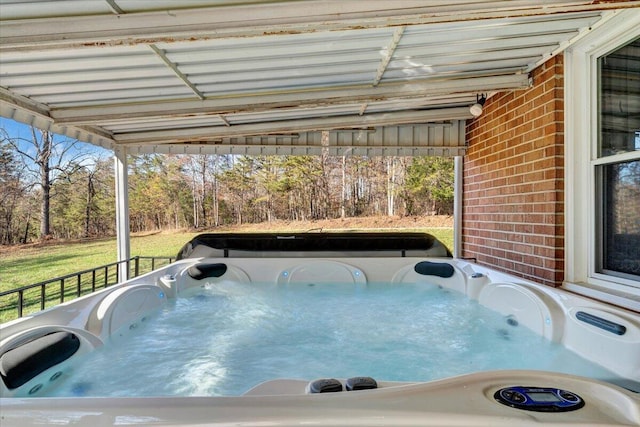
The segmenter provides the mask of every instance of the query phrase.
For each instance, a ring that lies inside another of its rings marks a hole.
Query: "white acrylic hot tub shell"
[[[306,395],[299,393],[301,381],[273,383],[261,386],[260,390],[271,390],[278,395],[204,398],[1,398],[0,403],[2,427],[34,425],[199,425],[252,426],[335,425],[356,426],[373,425],[410,426],[447,425],[508,426],[533,425],[640,425],[640,403],[638,395],[618,387],[584,378],[549,373],[521,371],[498,371],[478,373],[426,383],[386,386],[378,390],[340,393],[333,395]],[[241,259],[227,258],[183,260],[146,275],[33,316],[0,326],[0,355],[33,327],[84,329],[97,347],[112,338],[112,334],[132,329],[145,313],[164,304],[166,298],[188,294],[189,289],[220,280],[269,283],[287,286],[293,283],[347,282],[362,286],[377,282],[433,284],[461,292],[546,337],[561,343],[624,378],[640,383],[640,317],[637,313],[617,308],[563,291],[538,285],[459,260],[415,258],[355,258],[332,259],[296,258],[263,258]],[[578,411],[562,414],[535,413],[509,408],[494,401],[492,396],[497,389],[512,385],[545,386],[571,390],[584,398],[588,405]],[[622,336],[617,336],[575,319],[576,311],[585,311],[624,325],[628,331]],[[222,277],[197,281],[185,274],[188,267],[198,263],[225,263],[229,269]],[[456,268],[452,278],[419,275],[412,267],[422,260],[451,263]],[[0,395],[11,396],[5,388]]]
[[[286,427],[293,426],[470,426],[512,427],[517,426],[637,426],[640,422],[640,400],[621,389],[581,378],[562,375],[523,371],[498,371],[473,374],[426,383],[392,386],[374,390],[309,395],[294,392],[301,389],[300,380],[273,385],[274,390],[280,389],[281,394],[207,398],[150,398],[6,399],[2,401],[2,427],[17,427],[41,425],[68,425],[92,427],[105,425],[224,426]],[[502,387],[519,384],[543,384],[576,392],[588,403],[578,411],[563,413],[547,413],[523,411],[502,405],[493,400],[493,394]]]

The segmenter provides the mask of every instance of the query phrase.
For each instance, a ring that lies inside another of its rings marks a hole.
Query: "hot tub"
[[[101,424],[136,425],[299,425],[305,423],[324,425],[506,425],[563,424],[640,425],[640,319],[639,314],[500,273],[463,260],[453,259],[441,244],[431,237],[404,233],[391,236],[316,233],[301,235],[207,235],[196,238],[182,249],[179,261],[151,273],[26,318],[2,325],[0,347],[0,388],[3,426],[58,424],[90,425]],[[144,322],[179,299],[192,297],[198,289],[225,283],[226,290],[248,285],[270,286],[276,289],[305,286],[368,289],[384,283],[392,287],[428,287],[468,298],[472,302],[497,312],[508,324],[526,328],[552,342],[559,343],[611,374],[611,379],[524,369],[478,371],[427,381],[390,381],[386,378],[328,376],[324,378],[272,378],[248,388],[241,396],[153,397],[50,397],[60,381],[73,375],[74,367],[98,350],[144,332]]]

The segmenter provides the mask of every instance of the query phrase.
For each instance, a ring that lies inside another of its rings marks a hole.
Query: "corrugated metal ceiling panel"
[[[452,3],[409,0],[360,2],[196,0],[141,2],[119,0],[99,1],[0,1],[5,46],[0,44],[0,101],[8,104],[1,109],[23,119],[25,111],[38,116],[38,123],[51,119],[58,129],[82,128],[84,133],[95,130],[102,145],[109,138],[114,145],[133,141],[162,142],[164,130],[170,142],[215,139],[217,134],[230,135],[229,128],[239,127],[238,135],[260,134],[262,123],[266,132],[283,132],[291,121],[305,120],[304,130],[340,127],[340,116],[353,127],[389,121],[380,114],[390,113],[402,123],[417,116],[414,111],[429,111],[424,121],[470,118],[460,107],[471,104],[479,93],[524,87],[527,72],[602,20],[603,12],[587,1],[488,1],[462,0]],[[17,18],[37,20],[23,22],[39,30],[31,40],[22,26],[13,24]],[[72,18],[82,21],[76,33],[55,25]],[[206,25],[207,17],[214,23],[229,16],[218,34],[216,24]],[[102,43],[85,31],[94,23]],[[232,23],[245,15],[246,23]],[[115,14],[124,19],[109,21]],[[272,124],[283,121],[285,128]]]
[[[189,43],[161,43],[156,45],[204,96],[256,93],[278,90],[295,90],[348,85],[368,85],[374,82],[379,65],[393,36],[393,28],[303,34]],[[172,99],[193,96],[192,92],[162,61],[154,51],[146,46],[125,46],[121,48],[90,48],[65,55],[65,51],[42,52],[2,53],[2,85],[17,93],[53,107],[71,107],[104,102],[148,101],[155,99]],[[574,33],[582,26],[592,25],[600,16],[596,12],[542,22],[539,17],[463,24],[420,25],[407,29],[389,60],[389,65],[382,77],[382,82],[416,79],[438,76],[490,75],[521,72],[559,44],[570,30]],[[513,47],[492,47],[490,40],[517,41]]]
[[[118,0],[114,2],[115,6],[110,5],[108,1],[85,0],[0,0],[0,10],[5,20],[76,16],[121,13],[134,13],[154,11],[188,9],[215,5],[216,6],[246,5],[264,3],[270,0],[148,0]]]

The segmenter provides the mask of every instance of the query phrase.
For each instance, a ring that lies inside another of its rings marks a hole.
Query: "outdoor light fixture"
[[[483,95],[477,95],[477,100],[475,104],[471,105],[470,110],[471,114],[475,117],[477,117],[481,115],[483,111],[483,105],[484,105],[486,101],[486,97],[483,93]]]

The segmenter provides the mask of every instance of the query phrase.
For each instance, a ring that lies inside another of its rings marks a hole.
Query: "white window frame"
[[[565,51],[565,260],[565,279],[563,287],[569,290],[635,310],[640,312],[640,281],[600,273],[596,271],[598,251],[596,235],[598,228],[596,206],[596,167],[603,164],[640,159],[639,151],[598,158],[598,58],[624,45],[640,36],[640,9],[610,12],[605,16],[606,22]]]

